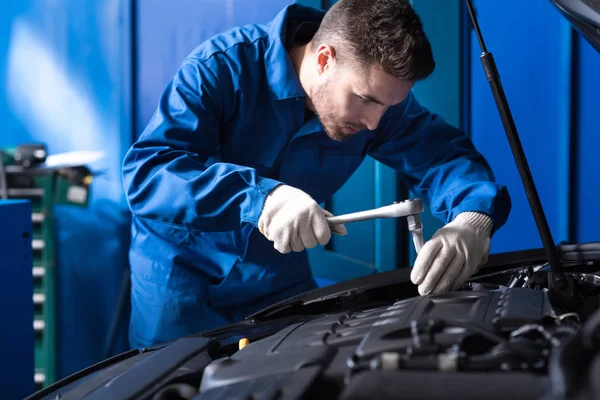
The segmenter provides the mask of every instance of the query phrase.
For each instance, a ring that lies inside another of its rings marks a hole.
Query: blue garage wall
[[[575,180],[572,190],[573,198],[571,203],[573,211],[570,215],[573,222],[570,228],[573,241],[586,242],[600,240],[600,231],[598,227],[600,220],[600,160],[600,131],[597,114],[600,107],[598,96],[600,89],[600,55],[584,40],[578,35],[575,45],[574,69],[577,86],[573,107],[574,147],[573,173]]]
[[[162,0],[136,0],[137,17],[136,89],[136,131],[139,136],[149,121],[157,105],[160,95],[186,56],[199,44],[213,35],[235,26],[251,23],[267,23],[284,7],[294,1],[288,0],[265,0],[261,1],[245,0],[233,0],[211,1],[179,0],[166,2]]]
[[[598,192],[586,186],[598,186],[600,168],[587,164],[580,167],[581,175],[573,174],[572,167],[581,156],[592,157],[591,150],[597,148],[599,138],[591,122],[593,103],[590,96],[598,91],[598,55],[583,49],[581,54],[573,44],[573,30],[549,1],[537,2],[523,2],[515,0],[496,2],[478,0],[474,2],[487,47],[494,55],[508,99],[555,242],[600,238],[591,226],[599,221],[586,222],[587,214],[581,213],[586,204],[598,204]],[[511,251],[541,246],[534,220],[499,116],[479,59],[481,51],[473,32],[471,38],[471,123],[474,142],[490,161],[499,181],[508,185],[513,202],[513,210],[505,227],[497,233],[492,243],[492,252]],[[571,96],[579,92],[582,101],[577,108],[571,101]],[[574,187],[579,187],[580,200],[573,201],[571,194]],[[574,81],[572,71],[578,65],[576,72],[582,81]],[[571,149],[576,137],[580,138],[578,147]],[[524,8],[522,12],[514,13],[515,7]],[[574,212],[574,207],[580,206],[580,215]],[[535,15],[535,24],[531,21],[530,15]],[[580,121],[579,128],[572,123]]]
[[[564,93],[565,81],[569,80],[569,72],[563,73],[562,60],[569,51],[566,45],[570,40],[565,29],[561,26],[566,24],[548,2],[492,2],[481,0],[475,2],[479,22],[488,48],[494,55],[510,107],[517,127],[555,240],[565,240],[564,223],[560,218],[562,185],[558,178],[561,171],[566,168],[561,151],[561,132],[559,128],[564,124],[560,110],[568,95]],[[489,85],[482,68],[479,58],[481,51],[473,33],[472,38],[472,106],[471,110],[472,138],[491,163],[499,182],[507,184],[513,201],[512,212],[505,227],[499,231],[493,241],[493,251],[507,251],[519,248],[541,247],[534,222]],[[525,15],[536,15],[537,25],[525,20]],[[524,12],[514,13],[515,6],[525,8]]]
[[[128,0],[83,1],[65,0],[46,2],[25,0],[4,2],[0,6],[0,121],[2,125],[0,147],[14,146],[29,141],[46,142],[51,153],[78,150],[97,150],[106,152],[104,159],[90,166],[105,173],[93,183],[93,199],[107,199],[117,202],[123,201],[120,173],[120,161],[130,142],[128,65],[130,51],[128,39]]]
[[[8,54],[12,44],[11,38],[13,30],[13,22],[16,16],[22,15],[28,9],[29,5],[27,1],[13,2],[3,2],[0,6],[0,122],[2,126],[2,130],[0,136],[0,146],[7,146],[8,143],[20,140],[18,136],[23,135],[25,128],[22,123],[10,109],[7,93],[7,87],[9,83],[7,71],[9,65]]]

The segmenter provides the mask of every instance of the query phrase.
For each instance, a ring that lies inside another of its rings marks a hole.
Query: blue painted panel
[[[420,102],[431,110],[442,114],[447,121],[456,126],[460,126],[461,104],[461,80],[456,78],[460,76],[460,61],[458,56],[461,51],[460,13],[462,0],[446,0],[442,2],[438,0],[419,0],[414,3],[414,8],[421,17],[425,31],[431,44],[436,64],[436,68],[432,75],[424,81],[417,83],[414,90]]]
[[[32,236],[31,205],[28,201],[0,200],[0,252],[2,259],[0,266],[1,279],[0,284],[0,317],[2,324],[0,331],[0,343],[2,343],[2,360],[0,364],[0,387],[2,387],[2,399],[23,399],[35,391],[34,380],[34,338],[33,321],[34,317],[32,268],[33,268],[31,240]]]
[[[404,268],[406,255],[402,254],[400,250],[401,246],[400,241],[402,236],[399,231],[399,226],[405,226],[394,219],[378,219],[374,221],[375,227],[375,264],[378,272],[387,271],[398,268],[400,266]],[[375,186],[374,191],[375,197],[374,208],[386,206],[403,199],[397,197],[399,190],[399,184],[396,171],[376,161],[375,166]]]
[[[576,125],[579,129],[575,133],[578,141],[576,162],[577,180],[575,193],[577,197],[573,204],[576,211],[573,215],[576,220],[576,236],[574,240],[583,242],[600,240],[600,231],[598,227],[600,220],[600,162],[600,131],[598,113],[599,108],[598,93],[600,93],[600,55],[584,39],[578,38],[578,45],[579,51],[577,62],[578,67],[576,71],[579,82],[578,89],[579,95],[575,103]]]
[[[371,209],[375,208],[375,161],[369,158],[361,166],[350,179],[333,197],[330,208],[335,215],[338,215]],[[346,225],[348,236],[333,236],[331,243],[331,247],[333,251],[363,262],[374,264],[375,258],[375,220],[370,220],[351,223]]]
[[[130,143],[128,115],[127,78],[129,18],[123,14],[128,0],[100,0],[92,1],[63,0],[49,2],[35,1],[3,2],[0,6],[0,117],[2,124],[1,147],[11,146],[30,141],[46,142],[51,153],[76,150],[99,150],[105,152],[105,158],[91,166],[103,171],[106,175],[94,181],[92,194],[93,200],[101,198],[120,202],[124,201],[120,175],[121,159]]]
[[[199,44],[212,36],[235,26],[251,23],[267,23],[284,7],[294,1],[287,0],[266,0],[258,2],[251,0],[234,0],[203,2],[192,0],[176,0],[167,2],[162,0],[137,0],[137,67],[136,71],[137,99],[137,134],[139,135],[147,124],[156,108],[160,95],[187,55]]]
[[[319,277],[315,277],[315,281],[317,285],[317,287],[323,287],[331,285],[337,283],[337,280],[332,280]]]
[[[371,274],[376,273],[377,269],[375,264],[366,262],[347,256],[340,252],[336,251],[334,245],[332,250],[322,246],[318,246],[308,251],[309,260],[312,271],[319,285],[323,282],[338,282]],[[359,239],[352,239],[357,243]],[[368,241],[374,239],[368,237]]]
[[[474,4],[488,49],[494,55],[519,134],[549,222],[555,242],[567,239],[568,225],[564,192],[568,177],[568,159],[565,155],[565,137],[568,133],[568,106],[570,73],[564,62],[570,57],[570,31],[566,23],[558,14],[550,2],[525,2],[514,0],[499,2],[476,0]],[[476,145],[489,160],[496,174],[498,181],[507,185],[513,201],[513,210],[505,227],[498,232],[492,242],[492,253],[537,247],[541,244],[520,178],[487,81],[480,62],[480,48],[473,33],[471,39],[471,89],[471,116],[472,136]],[[535,24],[531,21],[530,15],[535,15]],[[516,7],[522,8],[520,12],[514,12]]]

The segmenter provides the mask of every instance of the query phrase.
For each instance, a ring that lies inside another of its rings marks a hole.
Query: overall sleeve
[[[221,91],[216,74],[197,60],[187,59],[161,95],[158,106],[151,120],[139,138],[128,151],[123,162],[123,182],[129,207],[136,217],[162,222],[192,230],[217,231],[236,229],[243,222],[249,222],[256,226],[266,195],[281,182],[259,176],[256,169],[219,161],[219,149],[222,139],[224,111],[232,108],[232,95]]]
[[[369,153],[372,157],[398,172],[401,180],[416,196],[421,198],[428,204],[433,215],[446,223],[451,222],[460,212],[471,211],[480,212],[490,216],[494,224],[492,234],[505,224],[511,208],[511,200],[506,187],[495,182],[495,177],[486,159],[477,151],[465,132],[445,122],[442,117],[431,112],[421,105],[411,92],[404,102],[397,106],[389,109],[382,119],[376,141]]]

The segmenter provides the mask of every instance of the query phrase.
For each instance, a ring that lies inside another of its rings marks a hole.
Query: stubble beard
[[[348,125],[335,122],[335,116],[332,112],[328,112],[328,99],[327,94],[329,93],[330,81],[328,81],[322,86],[312,91],[311,101],[313,105],[315,114],[321,123],[327,136],[335,141],[342,142],[349,140],[353,135],[344,132],[343,128],[347,127]]]

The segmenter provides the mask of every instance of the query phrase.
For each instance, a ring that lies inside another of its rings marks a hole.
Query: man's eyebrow
[[[383,102],[375,98],[374,96],[366,94],[359,95],[371,101],[380,105],[384,105]]]

